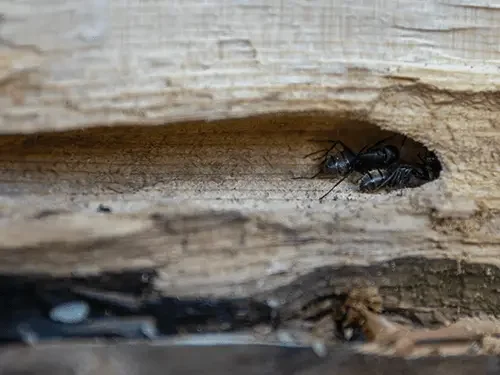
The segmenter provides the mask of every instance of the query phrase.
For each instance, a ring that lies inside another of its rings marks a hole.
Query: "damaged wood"
[[[54,1],[40,13],[33,0],[26,0],[23,6],[3,6],[0,14],[0,105],[0,237],[0,273],[88,276],[150,268],[159,274],[154,286],[164,293],[182,296],[204,295],[252,297],[278,305],[286,322],[302,324],[319,336],[333,338],[337,326],[336,317],[352,288],[363,282],[378,288],[384,313],[404,324],[431,327],[447,325],[464,316],[497,313],[500,245],[498,150],[498,25],[500,16],[491,5],[432,0],[423,7],[411,0],[386,1],[376,6],[361,0],[350,2],[292,2],[285,10],[277,0],[259,3],[209,1],[200,7],[190,0],[177,4],[133,0],[124,8],[117,2]],[[391,194],[363,195],[344,185],[323,204],[316,201],[331,186],[329,181],[295,180],[318,167],[302,157],[318,148],[308,138],[339,138],[358,149],[391,133],[407,136],[411,144],[404,152],[416,154],[424,146],[436,153],[444,169],[439,179],[420,188]],[[416,374],[438,365],[437,371],[496,370],[497,362],[485,358],[413,361],[355,355],[342,349],[319,367],[304,367],[303,374],[335,370],[341,356],[348,369],[405,369]],[[277,353],[257,351],[260,373],[290,369],[280,362],[297,363],[284,355],[267,367],[265,359]],[[108,371],[123,370],[108,348],[87,357],[102,372],[101,359],[107,361]],[[12,348],[12,361],[18,361],[20,353],[30,355],[26,370],[43,356]],[[243,374],[249,369],[228,367]]]
[[[0,230],[0,272],[42,272],[56,275],[81,274],[149,267],[157,269],[160,274],[158,284],[160,288],[175,294],[189,294],[204,293],[219,295],[235,292],[246,295],[283,286],[321,266],[342,267],[367,267],[382,262],[396,261],[386,272],[398,273],[397,258],[411,257],[448,260],[455,270],[450,272],[450,277],[463,278],[465,283],[474,282],[459,270],[462,264],[477,263],[485,265],[483,271],[485,279],[493,281],[498,263],[498,247],[496,242],[482,246],[481,253],[475,250],[487,224],[494,231],[495,219],[479,217],[482,222],[477,233],[470,231],[462,232],[460,223],[469,222],[468,228],[476,218],[462,219],[448,219],[447,226],[441,218],[437,226],[431,212],[424,210],[417,216],[413,207],[402,198],[397,209],[390,203],[377,205],[340,202],[322,210],[267,212],[256,213],[222,210],[203,210],[185,205],[172,205],[161,210],[114,214],[61,213],[38,218],[36,211],[21,217],[6,216]],[[466,254],[474,254],[473,260]],[[421,278],[416,270],[415,277]]]
[[[317,217],[311,216],[315,225],[308,229],[307,221],[302,222],[303,233],[290,229],[284,216],[275,222],[272,215],[217,211],[196,215],[190,213],[182,214],[171,208],[162,212],[129,215],[95,214],[95,221],[88,221],[88,215],[62,214],[39,217],[35,215],[21,220],[28,234],[20,237],[6,225],[2,230],[1,271],[5,274],[45,274],[52,277],[70,276],[84,278],[143,269],[152,269],[158,275],[154,282],[156,289],[167,295],[188,296],[251,297],[278,307],[283,320],[312,329],[318,336],[332,338],[335,334],[335,322],[331,312],[339,309],[349,291],[361,283],[375,286],[379,289],[385,312],[418,325],[429,327],[441,326],[464,316],[471,316],[478,313],[495,314],[500,304],[498,295],[500,271],[494,259],[496,253],[483,254],[484,258],[468,259],[458,252],[454,259],[449,252],[436,257],[424,243],[420,253],[375,253],[373,241],[356,242],[357,253],[352,249],[349,257],[341,258],[342,252],[346,250],[353,232],[349,228],[350,217],[333,228],[330,215],[324,224],[329,229],[321,240]],[[304,263],[303,268],[281,269],[277,263],[288,261],[291,249],[297,252],[294,264]],[[347,240],[337,250],[331,236],[339,241],[343,229]],[[393,232],[382,232],[380,239],[381,248],[387,242],[385,235],[394,238]],[[422,241],[422,233],[419,228],[413,235]],[[66,227],[63,231],[50,232],[53,227]],[[286,258],[280,259],[276,249],[281,250]],[[318,263],[312,264],[316,256]]]
[[[409,324],[405,325],[392,322],[382,315],[382,306],[381,299],[375,287],[354,289],[349,292],[341,309],[342,313],[342,328],[353,327],[360,327],[364,333],[364,337],[370,344],[362,346],[362,350],[385,355],[400,356],[422,356],[436,355],[440,356],[459,355],[472,355],[499,354],[500,323],[498,319],[486,316],[482,318],[470,318],[460,319],[454,323],[449,323],[444,327],[431,330],[422,327],[416,328]]]

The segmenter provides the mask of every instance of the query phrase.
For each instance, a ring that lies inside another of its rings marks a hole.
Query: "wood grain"
[[[3,132],[28,132],[86,127],[101,124],[156,124],[185,120],[237,117],[280,111],[322,109],[333,111],[359,110],[380,112],[378,106],[384,105],[384,89],[422,81],[440,87],[459,91],[494,90],[498,82],[499,36],[496,28],[500,20],[496,5],[475,0],[431,0],[422,5],[410,0],[384,0],[374,3],[358,0],[347,3],[341,0],[291,1],[285,6],[278,0],[252,2],[240,1],[206,0],[201,6],[196,0],[177,2],[131,0],[125,3],[102,0],[50,0],[41,5],[37,0],[25,0],[21,3],[3,0],[0,2],[2,53],[0,75],[2,79],[0,102],[3,108],[0,125]],[[419,117],[426,118],[432,108],[420,101],[406,103],[404,113],[420,112]],[[451,92],[430,99],[452,109],[461,99]],[[477,110],[495,103],[474,101]],[[486,122],[484,131],[492,132],[491,125]]]
[[[96,344],[48,345],[44,347],[24,348],[14,347],[0,353],[1,364],[0,369],[5,375],[24,374],[100,374],[104,372],[111,375],[158,374],[185,374],[200,373],[229,375],[235,373],[246,375],[255,374],[284,374],[305,375],[329,372],[341,372],[347,375],[365,373],[381,374],[394,373],[404,373],[418,375],[442,375],[451,373],[462,375],[475,373],[486,374],[496,374],[499,370],[498,358],[491,356],[454,356],[446,358],[435,357],[411,359],[383,357],[364,354],[345,348],[330,348],[324,357],[319,357],[312,349],[291,347],[277,347],[266,345],[247,345],[185,346],[151,345],[140,341],[140,343],[125,343],[112,345],[100,343]]]
[[[353,273],[378,264],[412,256],[431,261],[438,258],[457,264],[457,278],[440,279],[403,301],[413,306],[426,307],[425,290],[441,291],[439,284],[469,283],[460,271],[463,264],[483,264],[478,279],[462,289],[465,309],[475,306],[491,313],[497,305],[488,288],[489,274],[496,274],[500,246],[498,143],[500,96],[498,13],[496,6],[458,0],[417,2],[406,0],[360,1],[291,1],[285,6],[277,0],[250,3],[215,0],[174,2],[51,0],[47,2],[0,0],[0,191],[1,195],[0,270],[6,272],[90,273],[148,266],[160,270],[159,288],[176,294],[246,295],[276,291],[324,266]],[[444,167],[441,179],[416,189],[390,194],[360,195],[347,182],[323,204],[316,201],[332,181],[291,179],[313,174],[317,165],[302,156],[318,148],[309,138],[340,138],[357,149],[392,132],[411,138],[405,153],[415,156],[422,145],[436,152]],[[459,297],[448,295],[437,304],[444,311],[459,309],[452,303]],[[483,285],[484,304],[463,295],[479,292],[477,285]],[[113,214],[96,214],[99,203],[112,208]],[[390,295],[411,281],[396,281]],[[369,279],[381,286],[388,280],[371,275]],[[306,291],[313,291],[323,281],[317,280]],[[304,296],[307,292],[293,283]]]
[[[53,274],[85,273],[132,268],[151,267],[160,270],[159,287],[168,293],[189,294],[205,293],[218,295],[231,294],[247,295],[281,286],[322,266],[367,265],[409,256],[452,259],[459,261],[486,263],[494,268],[498,266],[498,229],[490,218],[475,217],[467,219],[434,219],[424,212],[417,216],[414,208],[400,201],[397,209],[391,204],[347,206],[342,211],[339,206],[323,210],[302,211],[300,215],[294,210],[245,214],[239,211],[216,210],[203,212],[196,208],[187,214],[185,205],[173,206],[151,212],[115,215],[75,213],[53,215],[40,218],[8,219],[0,229],[0,269],[4,272],[47,272]],[[484,232],[491,227],[492,233]]]

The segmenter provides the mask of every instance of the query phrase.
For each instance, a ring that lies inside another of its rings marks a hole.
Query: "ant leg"
[[[110,309],[115,308],[130,313],[134,313],[140,311],[142,307],[142,301],[135,297],[129,296],[125,294],[116,292],[112,292],[90,288],[82,286],[75,286],[70,289],[71,292],[89,301],[105,305]]]
[[[314,160],[318,160],[326,157],[330,151],[337,147],[336,146],[340,144],[344,150],[351,152],[349,153],[353,153],[351,149],[345,145],[342,141],[338,140],[308,140],[310,141],[323,142],[327,142],[332,143],[331,147],[327,149],[323,149],[309,154],[303,157],[305,158],[321,152],[324,151],[324,154],[320,157],[314,159]]]
[[[421,177],[425,178],[425,176],[421,176],[420,172],[415,169],[406,169],[402,171],[401,171],[397,177],[396,176],[394,185],[399,189],[401,189],[409,187],[414,187],[413,184],[412,177],[416,177],[419,181],[423,179]]]
[[[407,137],[408,136],[404,135],[403,140],[401,145],[400,150],[402,149],[407,139]]]
[[[328,153],[329,152],[334,149],[337,145],[341,145],[343,149],[353,154],[355,153],[345,144],[345,143],[340,140],[312,140],[310,139],[309,141],[321,142],[325,142],[332,143],[332,146],[328,149]]]
[[[338,142],[337,140],[323,139],[322,140],[318,139],[308,139],[309,142],[320,142],[333,143]]]
[[[321,157],[323,157],[330,151],[327,149],[320,149],[322,150],[315,151],[306,155],[303,157],[304,159],[319,153],[324,152],[324,155]]]
[[[394,134],[392,135],[387,137],[380,140],[376,142],[370,146],[369,147],[367,146],[363,147],[360,151],[360,153],[366,148],[367,151],[372,149],[376,147],[390,139],[393,138],[399,134]]]
[[[399,176],[401,172],[399,169],[400,168],[395,168],[390,175],[386,177],[382,183],[380,185],[377,190],[380,190],[384,188],[388,188],[392,187],[393,182],[397,179],[397,176]]]
[[[319,160],[325,158],[330,151],[335,148],[338,143],[337,141],[332,141],[328,140],[325,142],[333,142],[332,146],[330,148],[326,149],[322,149],[308,154],[303,157],[305,159],[316,154],[324,152],[323,153],[320,157],[312,159],[315,160]],[[317,140],[315,141],[319,142],[321,141]]]
[[[343,150],[343,151],[347,151],[349,153],[353,155],[354,155],[356,154],[352,151],[353,150],[346,145],[346,144],[339,140],[340,141],[335,141],[342,146]]]
[[[294,177],[291,179],[313,179],[320,175],[321,173],[321,171],[318,172],[314,175],[310,177]]]
[[[409,187],[408,185],[411,180],[412,176],[414,173],[415,169],[410,169],[404,168],[395,171],[394,176],[390,184],[389,183],[389,187],[399,189]]]
[[[317,142],[334,143],[342,143],[342,141],[338,140],[331,140],[327,139],[329,140],[322,139],[324,140],[314,139],[308,139],[309,142]]]
[[[334,185],[329,191],[319,198],[319,201],[321,201],[328,195],[341,183],[351,174],[349,173],[343,177],[335,184]]]

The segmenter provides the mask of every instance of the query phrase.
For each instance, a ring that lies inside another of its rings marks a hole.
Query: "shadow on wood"
[[[141,374],[156,375],[212,374],[217,375],[273,375],[277,374],[294,375],[340,374],[345,375],[376,374],[441,375],[498,374],[500,370],[500,360],[496,357],[470,357],[462,356],[442,358],[438,357],[430,357],[411,359],[383,357],[362,354],[347,348],[330,348],[324,357],[319,357],[312,348],[305,347],[258,345],[173,346],[145,343],[115,344],[93,343],[95,344],[51,345],[36,347],[13,347],[0,351],[0,372],[4,375],[65,375],[69,374],[80,375],[100,374],[115,375],[137,375]]]

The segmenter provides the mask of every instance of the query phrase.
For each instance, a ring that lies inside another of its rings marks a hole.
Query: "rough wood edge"
[[[223,210],[202,210],[182,204],[135,214],[103,214],[65,213],[39,217],[31,215],[12,219],[7,218],[0,230],[0,249],[1,269],[5,272],[47,272],[56,275],[74,273],[90,273],[131,268],[152,267],[160,271],[163,288],[176,293],[210,292],[216,294],[234,292],[246,294],[252,291],[272,289],[323,265],[366,265],[407,256],[455,259],[498,265],[499,243],[496,215],[474,210],[464,217],[440,216],[435,208],[422,206],[418,209],[408,201],[374,206],[352,202],[351,207],[345,207],[344,201],[323,210],[249,213]]]

